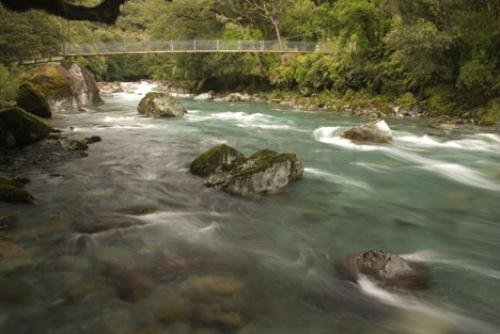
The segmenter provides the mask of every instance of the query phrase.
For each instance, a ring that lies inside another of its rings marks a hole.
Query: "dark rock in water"
[[[11,180],[19,184],[24,185],[28,184],[32,181],[29,178],[25,177],[16,177]]]
[[[99,136],[90,136],[92,137],[88,137],[83,140],[86,144],[91,144],[99,142],[103,141],[101,140],[103,139]]]
[[[186,112],[185,108],[182,105],[177,99],[168,93],[150,92],[141,100],[138,106],[138,112],[148,117],[164,118],[175,117],[182,117]]]
[[[273,194],[281,192],[287,187],[289,183],[296,180],[303,175],[303,167],[297,158],[295,154],[285,153],[279,153],[268,150],[264,150],[255,153],[242,163],[231,170],[231,177],[229,181],[223,185],[223,189],[231,193],[247,196],[257,194]]]
[[[33,203],[34,197],[30,193],[25,190],[21,188],[12,186],[4,185],[0,185],[0,201],[10,203]]]
[[[192,162],[190,168],[191,173],[202,177],[206,177],[214,173],[230,169],[234,163],[240,162],[245,159],[244,155],[235,149],[225,144],[221,144],[216,146],[204,153]]]
[[[84,151],[88,150],[88,146],[86,142],[84,141],[71,139],[66,141],[61,141],[61,143],[65,144],[70,151]]]
[[[0,231],[9,230],[16,228],[18,225],[18,218],[15,216],[0,216]]]
[[[420,267],[414,264],[408,262],[398,255],[386,252],[378,249],[378,251],[370,251],[350,256],[336,263],[336,268],[339,274],[344,277],[351,280],[356,280],[361,274],[384,286],[389,287],[413,289],[421,289],[429,287],[430,277],[429,273]]]
[[[4,179],[6,178],[0,178],[0,201],[10,203],[33,203],[34,197],[30,193],[23,189],[24,185],[14,180]]]
[[[126,216],[114,215],[100,217],[93,224],[89,224],[83,225],[78,227],[78,231],[82,233],[86,233],[91,234],[102,232],[115,229],[128,228],[130,227],[143,225],[146,223],[139,219],[131,217]]]
[[[119,212],[125,214],[138,216],[150,214],[155,212],[158,211],[158,208],[153,206],[143,205],[134,205],[136,206],[132,206],[119,210]]]
[[[50,163],[62,162],[68,160],[86,157],[87,144],[82,141],[72,140],[62,136],[51,137],[23,147],[8,150],[8,157],[9,159],[7,163],[0,164],[0,171],[2,171],[14,173],[20,170],[23,170],[33,165],[42,165]]]
[[[47,137],[50,133],[54,131],[53,128],[40,118],[25,111],[19,108],[8,108],[6,109],[0,110],[0,147],[10,147],[26,145],[40,140]]]
[[[354,142],[363,143],[387,144],[392,142],[392,133],[390,129],[385,121],[381,120],[382,121],[372,122],[357,128],[353,128],[346,131],[341,136]]]
[[[47,101],[41,92],[38,91],[31,83],[25,82],[20,86],[17,98],[17,105],[21,108],[30,113],[40,117],[46,118],[50,118],[52,115],[50,107]]]

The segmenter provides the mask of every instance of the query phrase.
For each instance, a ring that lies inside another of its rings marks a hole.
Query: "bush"
[[[20,75],[19,71],[15,68],[10,69],[1,64],[0,65],[0,107],[7,102],[11,102],[16,100],[17,93],[21,82]]]

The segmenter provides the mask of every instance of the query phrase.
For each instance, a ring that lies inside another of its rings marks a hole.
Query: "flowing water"
[[[104,141],[92,145],[87,158],[36,167],[23,173],[33,179],[28,188],[38,198],[35,206],[0,205],[0,212],[18,215],[20,227],[12,235],[29,255],[33,264],[8,273],[0,264],[3,294],[15,296],[0,305],[0,333],[350,333],[500,333],[500,135],[495,133],[435,130],[420,121],[390,121],[396,142],[390,146],[357,145],[339,137],[343,130],[364,121],[332,113],[304,112],[263,104],[233,104],[204,101],[183,101],[189,113],[182,119],[150,119],[139,117],[135,107],[144,93],[153,87],[136,84],[136,92],[109,97],[106,105],[86,113],[54,117],[53,123],[60,128],[74,127],[70,135],[76,138],[99,134]],[[226,143],[247,154],[263,148],[296,153],[305,166],[304,178],[291,185],[285,193],[257,199],[245,199],[204,187],[203,180],[188,173],[189,163],[202,152],[219,143]],[[428,268],[433,278],[431,290],[413,293],[384,290],[362,276],[356,284],[337,279],[333,264],[346,255],[372,249],[386,249]],[[122,209],[136,205],[152,206],[159,210],[139,217],[145,225],[99,233],[84,238],[74,228],[105,216],[123,217]]]

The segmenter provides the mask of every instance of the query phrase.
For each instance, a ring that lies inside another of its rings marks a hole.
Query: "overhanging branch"
[[[64,0],[0,0],[0,2],[8,9],[19,12],[23,12],[32,9],[44,10],[48,13],[71,20],[84,20],[109,24],[114,24],[120,14],[120,6],[129,0],[103,0],[99,5],[92,7],[81,6],[68,3]]]

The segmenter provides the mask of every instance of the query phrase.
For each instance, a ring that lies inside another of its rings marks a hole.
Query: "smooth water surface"
[[[189,113],[182,119],[149,119],[138,116],[136,106],[149,85],[138,86],[137,94],[120,94],[107,99],[107,105],[86,113],[54,117],[53,123],[77,138],[98,134],[104,141],[92,145],[87,158],[46,166],[38,166],[24,173],[33,179],[28,188],[37,198],[37,204],[29,207],[0,204],[0,211],[19,216],[21,228],[13,235],[31,255],[35,265],[3,275],[3,280],[26,295],[21,300],[0,304],[0,333],[343,333],[500,333],[500,134],[447,131],[428,128],[423,121],[389,121],[395,138],[393,146],[357,145],[340,137],[341,132],[364,121],[333,113],[303,112],[262,104],[230,104],[205,101],[183,101]],[[265,148],[296,153],[305,166],[304,178],[291,185],[285,193],[256,200],[237,197],[204,186],[202,179],[189,174],[189,163],[202,152],[221,142],[232,146],[246,154]],[[386,291],[364,278],[356,284],[337,279],[333,263],[346,255],[372,249],[385,249],[399,254],[428,268],[434,278],[431,290],[414,293]],[[83,239],[74,226],[92,223],[101,216],[118,215],[122,209],[138,204],[157,207],[159,211],[139,217],[145,225],[95,234]],[[173,305],[180,299],[186,309],[164,319],[160,304]],[[90,285],[79,299],[70,292]],[[225,293],[238,295],[230,304],[221,295]],[[193,285],[204,291],[192,297]],[[212,279],[218,287],[202,283]],[[237,283],[239,288],[220,287]]]

